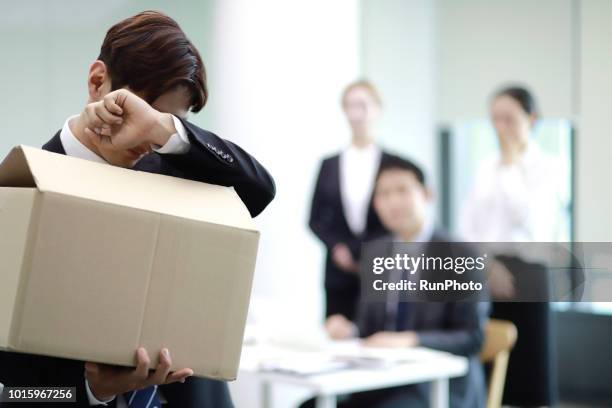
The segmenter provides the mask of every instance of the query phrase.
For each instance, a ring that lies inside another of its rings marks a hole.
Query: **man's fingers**
[[[93,129],[93,130],[87,127],[84,129],[84,133],[89,137],[94,138],[99,141],[100,144],[105,145],[112,145],[112,140],[110,136],[104,135],[101,128]]]
[[[85,365],[85,370],[87,373],[91,373],[93,374],[98,372],[99,370],[99,364],[90,362],[86,362]]]
[[[165,383],[171,368],[172,363],[170,355],[168,349],[164,349],[161,350],[159,358],[159,363],[153,375],[149,379],[149,384],[155,384],[159,385]]]
[[[124,106],[130,92],[124,89],[120,89],[116,91],[114,91],[114,100],[116,104],[120,107]]]
[[[84,130],[84,132],[88,137],[93,138],[100,138],[99,132],[100,130],[99,128],[95,129],[98,131],[93,130],[88,127],[87,126]]]
[[[100,130],[99,135],[109,138],[112,136],[112,131],[110,127],[108,126],[102,126]]]
[[[115,99],[116,95],[115,95],[111,94],[107,94],[104,98],[104,105],[107,110],[112,113],[116,115],[122,115],[123,113],[123,109],[116,103]]]
[[[143,382],[147,380],[149,373],[150,360],[146,351],[143,347],[140,347],[136,353],[137,360],[137,364],[136,368],[133,373],[133,374],[139,381]]]
[[[96,103],[92,103],[92,104],[87,105],[85,109],[85,118],[86,122],[85,125],[93,129],[94,128],[100,127],[104,123],[101,118],[97,115],[95,108]]]
[[[177,382],[184,382],[186,378],[191,376],[194,374],[193,370],[189,368],[186,368],[170,373],[166,379],[166,384]]]
[[[104,103],[96,103],[94,111],[99,119],[101,120],[102,124],[113,125],[120,125],[123,121],[122,117],[114,114],[105,108]]]

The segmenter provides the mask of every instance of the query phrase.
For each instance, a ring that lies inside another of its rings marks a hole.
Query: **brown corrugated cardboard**
[[[165,346],[171,350],[174,369],[190,367],[200,376],[228,380],[236,377],[255,264],[259,235],[245,206],[232,188],[124,169],[21,146],[13,149],[0,166],[0,347],[14,351],[133,366],[136,347],[145,346],[156,364],[158,351]]]

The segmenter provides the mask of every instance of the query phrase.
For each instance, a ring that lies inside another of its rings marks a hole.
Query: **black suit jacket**
[[[451,401],[450,406],[456,408],[473,408],[484,407],[486,399],[486,391],[483,370],[478,355],[484,341],[484,329],[488,318],[490,306],[488,302],[456,301],[434,302],[417,301],[409,303],[405,319],[406,330],[417,332],[421,346],[448,352],[470,358],[468,375],[450,380]],[[389,330],[389,318],[385,302],[364,302],[360,303],[357,322],[361,338],[382,331]],[[450,255],[440,253],[441,244],[452,241],[443,231],[434,231],[430,243],[425,245],[424,256],[445,256]],[[429,384],[418,384],[411,386],[415,401],[422,401],[424,406],[428,406],[429,392]],[[455,251],[462,246],[458,243],[453,243]],[[466,246],[462,253],[473,253]],[[381,239],[392,241],[391,237]]]
[[[133,170],[150,172],[226,186],[233,186],[247,207],[252,216],[256,216],[268,205],[275,195],[275,185],[271,176],[260,163],[238,146],[186,121],[182,121],[187,131],[191,146],[188,153],[180,155],[164,155],[153,153],[146,156],[137,163]],[[41,407],[67,406],[89,408],[84,379],[84,363],[80,361],[18,353],[0,352],[0,382],[7,386],[76,386],[77,404],[35,404]],[[184,384],[180,383],[160,386],[161,391],[169,403],[168,408],[206,408],[233,407],[227,386],[224,382],[194,377],[189,377]],[[44,145],[43,149],[60,154],[66,154],[58,133]],[[10,406],[23,407],[24,403],[16,404],[0,403],[1,408]],[[116,407],[116,399],[109,406]]]
[[[266,169],[254,158],[237,145],[182,119],[181,120],[186,129],[191,146],[187,154],[162,154],[152,153],[144,157],[134,166],[134,170],[144,171],[225,186],[233,186],[253,217],[258,216],[274,197],[276,190],[274,181]],[[60,131],[51,140],[44,145],[43,149],[61,154],[66,154],[60,139]]]
[[[323,160],[317,179],[311,206],[309,225],[314,234],[324,243],[327,249],[327,254],[325,264],[325,288],[337,288],[358,287],[358,278],[356,274],[345,273],[335,265],[331,257],[331,250],[337,243],[344,243],[349,247],[355,259],[359,258],[361,244],[366,237],[371,238],[383,235],[386,231],[373,208],[371,200],[368,212],[365,231],[359,235],[354,234],[348,224],[344,212],[342,201],[340,185],[340,155],[337,154]],[[383,151],[381,157],[381,163],[393,156]]]

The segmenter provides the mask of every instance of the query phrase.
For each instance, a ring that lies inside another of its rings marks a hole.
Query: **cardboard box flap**
[[[21,145],[14,148],[0,165],[0,186],[25,187],[36,187],[42,192],[56,193],[163,214],[256,231],[255,225],[246,207],[242,202],[233,188],[209,184],[161,175],[137,171],[71,157]]]
[[[23,150],[19,147],[14,147],[7,157],[0,164],[0,186],[5,187],[36,187],[36,183],[27,163]]]

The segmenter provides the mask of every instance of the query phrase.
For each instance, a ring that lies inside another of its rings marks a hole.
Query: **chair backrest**
[[[489,386],[487,402],[487,408],[501,408],[504,387],[509,355],[517,339],[517,331],[516,326],[511,322],[502,320],[490,319],[485,330],[485,341],[480,353],[480,360],[486,363],[492,363],[492,368],[489,382]]]

